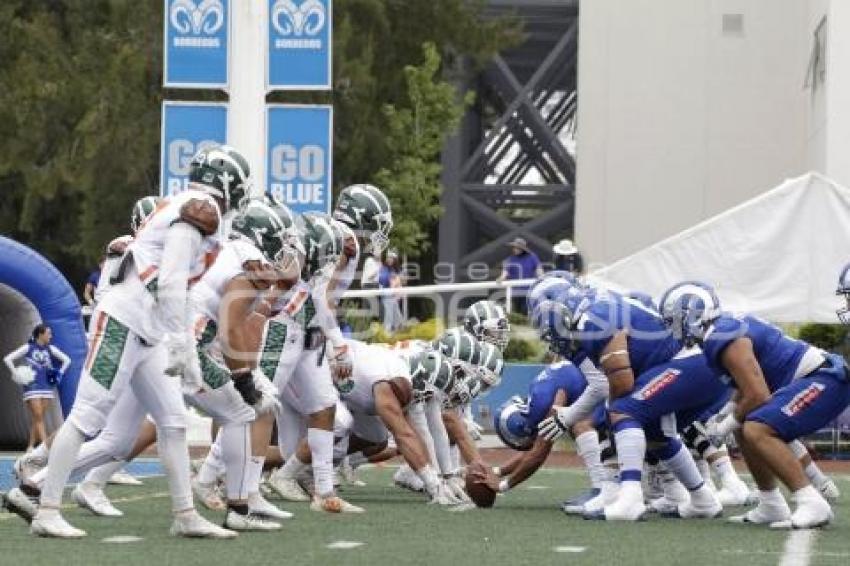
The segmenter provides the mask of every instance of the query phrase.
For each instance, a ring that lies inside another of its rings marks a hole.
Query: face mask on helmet
[[[510,325],[503,307],[489,300],[483,300],[475,303],[468,308],[464,316],[464,328],[479,340],[492,344],[503,350],[509,341],[510,331]]]
[[[149,196],[138,200],[133,207],[131,217],[131,228],[134,235],[140,230],[147,218],[153,214],[161,200],[159,197]]]
[[[251,187],[250,168],[244,156],[232,147],[224,145],[214,145],[200,150],[193,158],[190,164],[189,181],[193,189],[202,191],[218,199],[222,207],[222,215],[234,210],[241,210],[249,200]]]
[[[294,279],[299,277],[304,267],[306,254],[301,236],[295,228],[291,227],[284,232],[283,241],[283,246],[275,264],[283,279]]]
[[[569,311],[566,306],[554,301],[546,300],[539,304],[531,316],[532,326],[536,329],[541,340],[548,344],[551,352],[563,356],[568,356],[576,349],[573,333],[572,323]]]
[[[334,218],[349,227],[368,247],[370,253],[380,254],[389,246],[389,235],[393,226],[391,208],[389,201],[382,191],[376,187],[366,184],[356,184],[344,188],[340,194],[333,214]]]
[[[676,285],[664,293],[659,302],[662,319],[670,330],[673,337],[683,342],[686,347],[691,347],[702,343],[708,330],[713,322],[720,314],[720,304],[713,289],[706,284],[688,281]]]
[[[845,306],[835,311],[840,322],[845,325],[850,325],[850,264],[847,264],[842,270],[839,276],[839,280],[836,290],[836,295],[843,296],[845,301]]]
[[[526,414],[527,404],[521,399],[511,399],[500,407],[494,414],[494,430],[505,445],[515,450],[524,451],[529,450],[535,442],[537,430],[529,425]]]

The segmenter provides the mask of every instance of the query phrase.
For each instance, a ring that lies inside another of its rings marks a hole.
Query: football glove
[[[430,499],[428,503],[443,506],[454,506],[460,504],[461,502],[454,494],[451,488],[445,481],[440,481],[434,493],[430,494]]]
[[[327,352],[331,374],[335,379],[345,379],[351,376],[353,368],[353,362],[349,346],[346,343],[340,346],[329,348]]]
[[[446,483],[454,497],[458,499],[462,503],[470,503],[472,502],[465,490],[465,483],[458,472],[456,473],[445,477]]]
[[[30,384],[34,381],[35,377],[35,371],[31,367],[23,365],[25,366],[17,366],[12,374],[12,379],[17,383],[22,386],[26,386]]]
[[[182,377],[187,368],[191,363],[191,357],[194,353],[193,347],[195,342],[189,333],[180,333],[178,334],[168,334],[165,339],[165,345],[167,352],[167,363],[165,371],[167,375]]]
[[[254,384],[261,395],[260,399],[253,407],[258,416],[268,413],[277,414],[281,411],[282,407],[278,397],[278,393],[277,389],[273,384],[259,368],[255,368],[252,373]]]
[[[548,441],[553,442],[568,432],[568,426],[565,419],[567,407],[556,407],[555,414],[543,420],[538,426],[538,432],[541,437]]]
[[[253,407],[262,400],[262,394],[256,387],[251,369],[244,368],[243,369],[235,370],[231,373],[231,379],[236,389],[239,393],[245,403]]]
[[[729,414],[724,417],[720,417],[720,415],[716,415],[710,418],[705,424],[702,432],[714,446],[719,447],[726,443],[727,438],[735,431],[741,428],[741,423],[737,421],[734,414]],[[695,427],[699,423],[694,423]]]

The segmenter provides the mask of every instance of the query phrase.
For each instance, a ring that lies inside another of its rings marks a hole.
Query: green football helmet
[[[161,200],[161,198],[156,196],[146,196],[136,201],[133,207],[131,215],[131,227],[133,234],[137,233],[146,219],[155,211],[158,204]]]
[[[230,239],[242,239],[252,244],[261,252],[268,263],[277,268],[282,268],[290,258],[289,254],[293,253],[293,246],[297,246],[294,251],[303,252],[300,239],[291,237],[294,226],[287,226],[282,216],[281,208],[269,206],[259,200],[252,200],[237,213],[232,222]]]
[[[482,300],[475,303],[468,308],[464,317],[464,328],[479,340],[493,344],[503,351],[508,344],[510,333],[510,324],[504,308],[492,301]]]
[[[189,179],[192,188],[207,193],[223,202],[224,209],[220,213],[225,214],[232,210],[239,210],[246,204],[250,196],[250,168],[248,162],[243,155],[233,148],[225,145],[218,145],[202,149],[194,156],[190,164]]]
[[[372,253],[379,254],[386,249],[389,243],[389,235],[393,226],[392,214],[390,202],[382,191],[373,185],[365,184],[355,184],[344,188],[340,194],[333,213],[333,218],[346,225],[359,237],[370,244]]]
[[[464,370],[461,366],[454,366],[454,379],[452,387],[447,391],[444,400],[444,407],[449,408],[467,404],[477,397],[484,389],[484,385],[475,373]]]
[[[432,345],[433,349],[440,351],[446,357],[453,360],[458,360],[470,364],[477,365],[481,358],[481,343],[469,332],[459,327],[455,327],[444,332]]]
[[[454,379],[451,366],[444,356],[436,351],[428,350],[415,354],[409,361],[413,390],[421,392],[429,389],[438,390],[446,393],[452,389]]]
[[[500,383],[502,373],[504,366],[504,358],[501,350],[491,343],[485,342],[481,342],[481,356],[477,368],[477,375],[482,384],[485,389],[489,389],[495,387]]]
[[[296,223],[301,231],[303,247],[306,254],[303,276],[305,280],[318,274],[329,275],[342,253],[344,236],[341,230],[329,215],[318,212],[306,212],[296,217]]]

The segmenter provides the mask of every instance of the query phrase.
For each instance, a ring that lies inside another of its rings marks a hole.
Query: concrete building
[[[748,199],[807,170],[817,170],[850,187],[850,3],[845,0],[581,0],[579,14],[578,110],[576,239],[590,264],[610,263]]]

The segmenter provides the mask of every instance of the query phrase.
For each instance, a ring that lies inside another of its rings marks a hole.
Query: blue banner
[[[267,112],[267,188],[295,212],[318,211],[329,213],[331,209],[332,151],[332,106],[269,105]]]
[[[331,52],[332,4],[331,0],[268,0],[269,4],[267,87],[271,90],[327,90],[331,88]]]
[[[230,29],[230,0],[165,0],[164,23],[164,64],[163,81],[165,87],[192,88],[228,88],[228,57]]]
[[[202,148],[213,145],[226,143],[227,135],[227,105],[223,103],[179,102],[164,101],[162,109],[161,142],[161,176],[160,195],[167,196],[175,194],[187,189],[189,165],[193,156]]]

